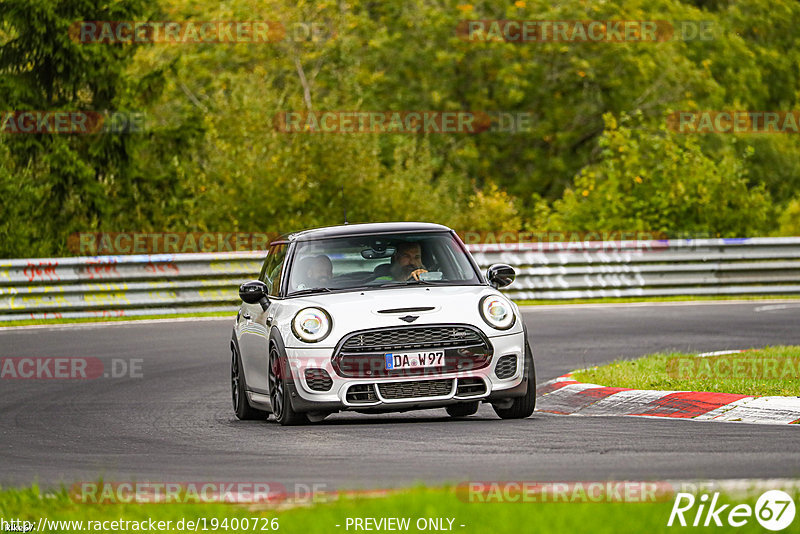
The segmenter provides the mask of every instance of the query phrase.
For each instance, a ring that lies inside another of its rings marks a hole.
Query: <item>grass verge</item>
[[[87,522],[155,520],[172,523],[158,532],[177,532],[196,531],[187,527],[189,520],[198,524],[197,532],[243,532],[242,519],[248,519],[250,532],[311,533],[361,532],[347,523],[348,518],[409,518],[409,528],[402,531],[415,532],[437,530],[417,528],[417,520],[435,519],[441,521],[446,530],[470,534],[475,533],[518,534],[522,532],[554,533],[583,532],[590,531],[594,534],[640,532],[651,533],[704,530],[709,528],[667,527],[674,500],[671,495],[659,502],[568,502],[550,503],[532,502],[470,503],[466,494],[457,494],[454,488],[414,488],[377,496],[342,497],[330,502],[286,509],[256,509],[242,505],[219,504],[86,504],[73,502],[65,490],[44,498],[40,497],[38,489],[34,487],[22,490],[8,489],[0,491],[0,515],[4,520],[15,519],[27,520],[38,526],[40,518],[45,518],[50,528],[38,531],[74,532],[101,531]],[[764,531],[754,517],[750,517],[746,525],[734,530],[743,533]],[[756,497],[729,499],[722,495],[719,502],[755,505]],[[697,510],[696,506],[686,515],[690,525]],[[137,531],[129,524],[115,531]],[[796,522],[783,532],[796,531]],[[179,520],[183,520],[183,529],[176,528]],[[59,524],[53,521],[74,521]],[[234,517],[238,527],[233,529]],[[374,529],[383,533],[387,529]]]
[[[778,346],[735,354],[705,357],[684,353],[662,353],[650,355],[634,360],[617,360],[606,365],[574,373],[575,380],[612,387],[622,387],[634,389],[700,391],[734,393],[757,396],[800,396],[800,346]]]

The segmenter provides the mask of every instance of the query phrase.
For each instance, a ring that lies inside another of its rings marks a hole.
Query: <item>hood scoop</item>
[[[435,307],[409,307],[405,308],[396,308],[390,309],[378,310],[377,313],[384,314],[400,314],[407,313],[422,312],[431,311],[435,309]]]

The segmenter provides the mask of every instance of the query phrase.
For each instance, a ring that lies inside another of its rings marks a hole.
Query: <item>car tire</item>
[[[292,426],[307,423],[308,420],[305,414],[295,412],[291,403],[290,395],[289,382],[292,380],[290,368],[287,360],[275,344],[270,344],[268,378],[270,395],[270,399],[272,407],[272,412],[277,422],[284,426]]]
[[[236,416],[239,420],[265,420],[269,413],[252,407],[247,398],[245,377],[243,368],[241,364],[241,359],[233,343],[231,349],[232,356],[231,361],[231,378],[232,400],[234,412]]]
[[[534,412],[536,399],[536,385],[535,372],[532,353],[528,342],[526,338],[525,347],[525,375],[527,378],[527,389],[524,396],[513,399],[512,405],[508,408],[500,408],[494,405],[493,408],[496,414],[502,419],[521,419],[529,417]]]
[[[450,405],[445,408],[448,414],[449,415],[454,418],[461,418],[473,415],[478,411],[479,405],[479,401],[474,401],[472,402],[468,402]]]

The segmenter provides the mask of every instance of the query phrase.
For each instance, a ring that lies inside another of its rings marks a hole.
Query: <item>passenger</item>
[[[325,255],[319,255],[302,258],[298,264],[298,289],[304,289],[326,287],[332,278],[332,263],[329,257]]]

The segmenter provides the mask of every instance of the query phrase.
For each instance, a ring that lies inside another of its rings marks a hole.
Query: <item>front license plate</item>
[[[405,353],[389,353],[385,354],[386,366],[386,370],[438,367],[444,366],[444,351],[421,351],[423,352]]]

